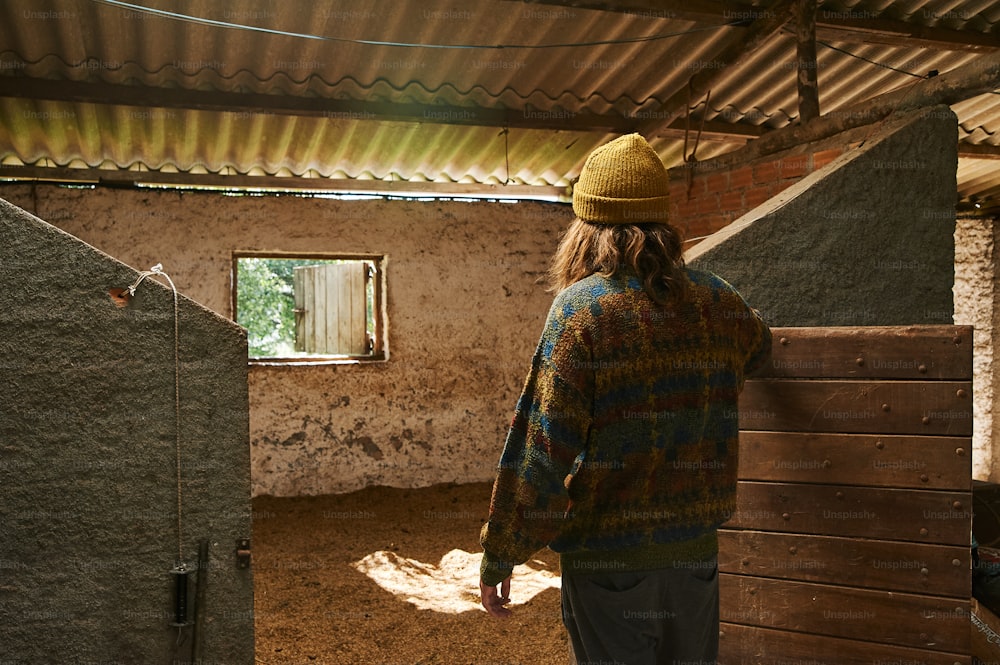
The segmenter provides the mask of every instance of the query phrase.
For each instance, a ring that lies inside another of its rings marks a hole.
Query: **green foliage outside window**
[[[293,269],[298,266],[314,265],[318,262],[313,259],[288,259],[242,258],[238,260],[237,289],[237,322],[248,330],[249,353],[250,357],[289,357],[294,355],[295,325],[293,281]]]

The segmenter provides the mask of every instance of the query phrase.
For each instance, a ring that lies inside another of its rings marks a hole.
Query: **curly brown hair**
[[[633,270],[642,282],[644,291],[655,302],[664,305],[673,300],[683,298],[685,281],[683,277],[684,265],[681,237],[675,228],[665,223],[625,224],[594,224],[576,218],[564,234],[548,271],[550,290],[559,291],[594,273],[610,276],[624,268]]]

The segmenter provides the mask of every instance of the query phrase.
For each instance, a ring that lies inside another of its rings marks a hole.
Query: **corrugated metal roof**
[[[692,75],[723,68],[717,57],[745,33],[739,22],[769,11],[746,3],[729,3],[714,22],[665,9],[626,13],[507,1],[396,0],[307,2],[191,0],[134,0],[143,7],[214,22],[210,25],[148,13],[135,5],[97,0],[6,0],[0,4],[0,81],[78,81],[89,85],[178,91],[194,101],[176,108],[133,102],[0,96],[0,163],[28,165],[450,183],[486,183],[565,187],[575,177],[587,153],[616,134],[614,130],[573,124],[585,115],[610,118],[621,129],[662,113],[661,104],[684,91]],[[743,146],[745,130],[781,128],[797,119],[795,42],[788,33],[779,33],[713,84],[706,121],[734,128],[728,140],[703,140],[696,155],[703,160]],[[822,38],[817,50],[821,110],[833,111],[914,82],[932,70],[946,72],[979,57],[968,50],[860,44],[853,40]],[[821,15],[906,21],[921,26],[991,33],[1000,18],[1000,2],[939,0],[823,2]],[[1000,98],[987,95],[955,105],[964,144],[993,146],[1000,142]],[[329,100],[334,111],[322,114],[279,111],[257,105],[220,107],[221,92],[296,100]],[[962,194],[1000,194],[1000,178],[989,180],[993,160],[963,160],[959,175]],[[422,117],[394,118],[335,105],[345,101],[422,109]],[[683,161],[683,138],[674,130],[651,141],[668,166]],[[524,119],[549,118],[548,127],[509,127],[475,118],[484,112],[510,112]]]

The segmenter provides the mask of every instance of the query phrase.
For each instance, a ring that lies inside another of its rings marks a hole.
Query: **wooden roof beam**
[[[719,156],[712,161],[717,165],[744,163],[797,146],[821,140],[847,130],[876,123],[893,114],[940,105],[952,105],[979,95],[992,92],[1000,86],[1000,50],[932,78],[920,80],[913,84],[828,113],[804,124],[796,124],[773,130],[739,150]]]
[[[797,82],[799,113],[799,122],[806,122],[820,116],[820,111],[817,70],[816,39],[816,0],[797,0],[794,5],[793,13],[795,25],[797,48]]]
[[[0,77],[0,96],[64,102],[231,113],[256,113],[268,115],[294,115],[349,120],[389,121],[484,126],[524,129],[615,133],[622,134],[632,132],[645,118],[660,117],[653,112],[639,111],[633,116],[614,114],[575,113],[563,110],[507,109],[379,102],[260,94],[160,88],[155,87],[53,80],[23,77]],[[760,136],[764,131],[757,126],[716,120],[704,123],[705,138],[718,140],[730,137],[745,139]],[[675,123],[665,130],[682,131],[684,125]]]
[[[582,9],[634,15],[640,18],[684,20],[700,23],[717,24],[740,22],[749,23],[754,15],[766,11],[766,8],[749,6],[741,3],[716,0],[504,0],[510,2],[557,6],[568,9]]]
[[[943,28],[890,18],[886,18],[869,11],[819,9],[817,16],[817,35],[818,39],[918,48],[985,53],[1000,49],[1000,35],[972,30]],[[505,0],[509,2],[518,2],[630,14],[640,17],[685,20],[706,24],[727,24],[749,25],[752,18],[760,16],[767,8],[717,0],[697,0],[693,2],[682,0]]]
[[[958,158],[985,160],[1000,160],[1000,146],[996,146],[987,144],[971,144],[960,142],[958,144]]]
[[[1000,49],[1000,35],[972,30],[942,28],[875,16],[871,12],[855,11],[839,11],[820,9],[817,14],[817,35],[819,39],[915,48],[986,53]]]
[[[531,108],[513,109],[388,102],[185,89],[19,77],[0,77],[0,97],[9,97],[80,103],[266,115],[289,115],[327,118],[333,120],[371,120],[572,131],[602,131],[610,133],[627,133],[636,124],[636,120],[617,114],[578,113],[559,109],[544,110]]]

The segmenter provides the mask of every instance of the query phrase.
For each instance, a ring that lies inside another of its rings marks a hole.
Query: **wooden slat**
[[[967,381],[913,381],[801,380],[758,379],[747,381],[739,402],[740,429],[753,430],[799,431],[842,433],[880,433],[965,436],[972,435],[972,383]]]
[[[314,268],[308,268],[306,274],[306,282],[308,293],[306,298],[307,306],[307,319],[308,323],[306,327],[308,338],[306,346],[307,353],[315,353],[325,335],[325,295],[317,292],[323,287]]]
[[[306,349],[306,345],[308,336],[304,327],[307,319],[305,317],[306,303],[305,296],[305,276],[301,269],[293,269],[293,292],[295,315],[295,336],[294,351],[303,353]]]
[[[804,534],[791,534],[723,529],[719,533],[719,568],[721,572],[820,583],[825,583],[939,596],[968,597],[971,586],[971,552],[969,547],[921,544]]]
[[[972,326],[933,326],[837,327],[810,328],[800,327],[773,328],[774,341],[771,360],[756,376],[760,377],[821,378],[939,379],[968,380],[972,379]]]
[[[732,528],[906,541],[962,546],[971,544],[971,496],[969,492],[956,492],[874,488],[802,484],[768,483],[741,481],[738,485],[736,514],[725,526]]]
[[[723,574],[720,578],[720,604],[722,621],[835,637],[848,638],[937,651],[960,653],[967,651],[970,637],[970,603],[968,598],[956,599],[737,575]]]
[[[740,477],[736,515],[720,532],[721,610],[725,628],[721,663],[968,663],[971,572],[971,328],[948,326],[866,328],[774,329],[774,353],[768,367],[748,382],[740,400]]]
[[[329,353],[355,355],[363,355],[367,352],[366,345],[366,298],[364,277],[365,263],[358,261],[326,265],[322,267],[326,276],[332,305],[328,314],[328,325],[330,329],[330,342],[322,352]]]
[[[351,332],[350,353],[354,355],[362,355],[367,353],[366,335],[367,323],[367,313],[366,302],[367,298],[365,278],[367,267],[363,262],[352,262],[349,266],[351,278],[351,292],[352,296],[350,320]]]
[[[971,665],[971,658],[968,654],[946,653],[839,638],[821,636],[734,624],[725,623],[721,625],[719,665]]]
[[[739,478],[745,480],[839,484],[926,489],[971,490],[971,439],[967,437],[952,437],[745,431],[740,434]]]
[[[337,305],[331,322],[335,327],[334,343],[327,347],[327,352],[334,353],[350,353],[352,339],[351,332],[352,323],[350,318],[353,310],[352,301],[351,264],[333,264],[326,267],[331,277],[331,283],[336,290],[336,299]]]

